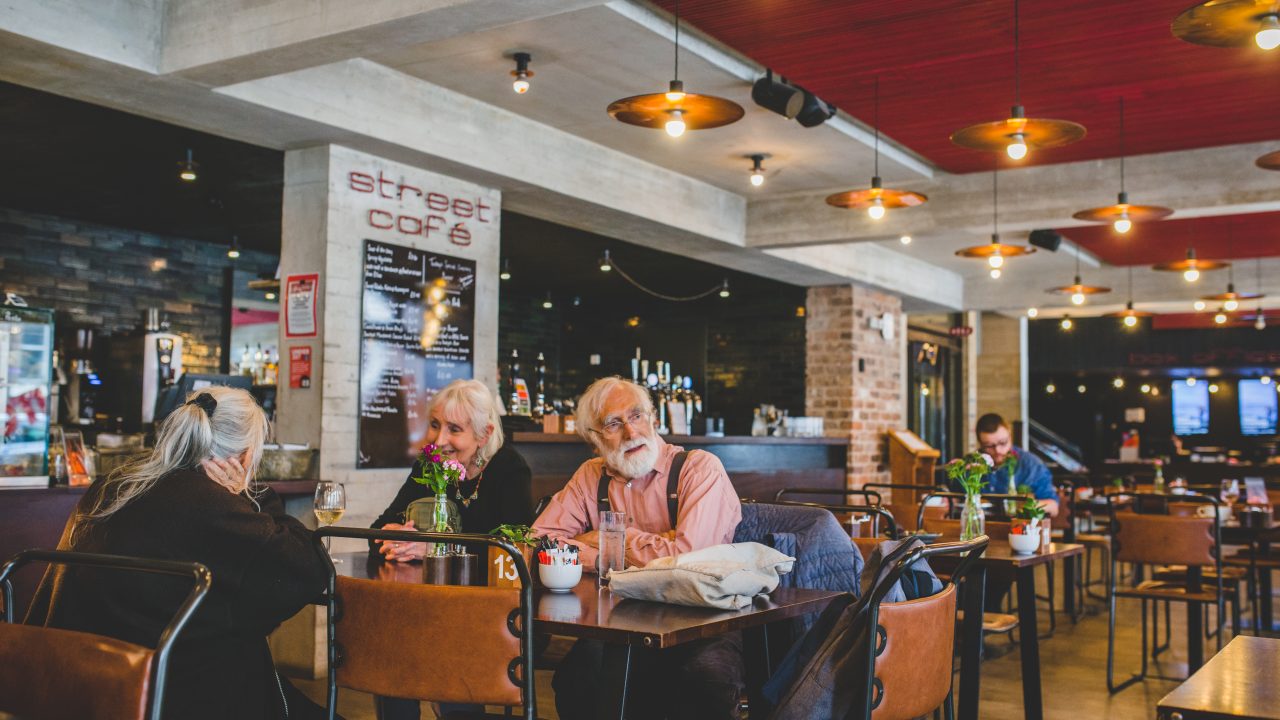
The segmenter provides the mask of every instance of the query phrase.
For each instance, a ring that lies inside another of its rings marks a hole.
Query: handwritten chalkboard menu
[[[387,243],[365,240],[362,303],[360,377],[357,468],[406,467],[412,465],[427,432],[426,405],[436,391],[455,379],[473,377],[476,262]]]

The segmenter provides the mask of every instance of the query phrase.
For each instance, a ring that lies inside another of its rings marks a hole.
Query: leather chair
[[[1109,617],[1107,668],[1106,675],[1108,691],[1114,693],[1148,677],[1147,628],[1147,606],[1151,603],[1153,617],[1157,617],[1157,602],[1178,602],[1201,606],[1212,605],[1216,606],[1218,648],[1221,649],[1225,594],[1220,545],[1220,522],[1216,512],[1213,517],[1168,514],[1168,496],[1137,494],[1132,496],[1132,507],[1148,512],[1116,511],[1124,497],[1122,493],[1109,496],[1112,536],[1112,544],[1107,593]],[[1142,660],[1140,672],[1117,684],[1114,680],[1114,655],[1116,598],[1135,598],[1142,601]],[[1118,562],[1131,562],[1138,568],[1145,566],[1180,566],[1186,568],[1178,574],[1159,575],[1130,587],[1117,587],[1117,566]],[[1217,506],[1217,500],[1211,497],[1187,495],[1184,500]],[[1235,611],[1235,626],[1239,626],[1238,601],[1233,604]],[[1186,679],[1151,676],[1160,679],[1180,681]],[[1153,650],[1153,656],[1159,651],[1158,645]]]
[[[326,599],[329,661],[327,703],[328,718],[334,720],[338,686],[378,695],[447,703],[520,707],[520,717],[531,720],[537,716],[533,676],[534,643],[533,638],[532,579],[522,553],[506,540],[485,535],[376,530],[328,526],[314,533],[318,545],[325,536],[408,542],[439,542],[497,547],[512,558],[520,579],[520,588],[427,585],[338,577],[331,568]],[[441,720],[505,717],[500,715],[450,713]]]
[[[986,549],[988,538],[983,536],[970,541],[937,544],[917,548],[898,560],[890,574],[870,591],[868,598],[869,626],[876,628],[873,642],[868,643],[867,677],[857,680],[866,683],[866,705],[850,715],[875,720],[907,720],[925,715],[941,707],[947,719],[952,717],[952,687],[957,594],[957,586],[973,560]],[[936,595],[895,603],[883,603],[884,596],[902,574],[918,560],[942,555],[963,555],[944,588]]]
[[[168,660],[172,646],[197,607],[202,603],[211,585],[211,572],[202,564],[64,551],[29,550],[18,553],[0,569],[0,583],[4,596],[4,621],[0,626],[0,716],[9,712],[18,717],[76,718],[84,720],[155,720],[161,716]],[[88,632],[15,624],[11,575],[19,568],[33,562],[63,564],[191,577],[195,585],[163,630],[155,649]]]

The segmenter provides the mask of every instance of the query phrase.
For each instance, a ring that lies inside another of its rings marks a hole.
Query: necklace
[[[481,462],[479,471],[474,477],[476,484],[472,493],[467,498],[462,495],[460,482],[456,487],[456,491],[455,498],[462,503],[464,508],[469,508],[470,504],[477,499],[484,471]]]

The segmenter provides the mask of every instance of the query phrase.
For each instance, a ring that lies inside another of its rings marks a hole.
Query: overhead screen
[[[1245,379],[1239,381],[1238,390],[1241,432],[1245,435],[1273,435],[1277,433],[1277,425],[1278,403],[1276,387],[1274,383],[1263,384],[1259,379]]]
[[[1179,436],[1207,434],[1209,430],[1209,393],[1207,383],[1199,382],[1189,385],[1182,381],[1175,381],[1172,385],[1172,401],[1174,433]]]

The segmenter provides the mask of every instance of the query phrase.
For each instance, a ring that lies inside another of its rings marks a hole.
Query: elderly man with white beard
[[[583,464],[535,522],[534,532],[579,546],[582,564],[589,569],[595,567],[600,510],[627,513],[625,552],[627,566],[641,566],[655,559],[731,542],[741,515],[740,501],[719,459],[706,451],[687,451],[667,443],[656,433],[653,404],[646,389],[616,376],[595,381],[580,398],[575,418],[578,431],[595,449],[598,456]],[[662,651],[635,652],[630,670],[627,716],[635,718],[738,718],[738,697],[743,686],[742,640],[739,632],[693,642]],[[613,651],[597,641],[579,640],[560,665],[553,682],[559,716],[564,720],[598,718],[618,712],[603,695],[606,674],[615,670],[605,657]],[[673,479],[673,465],[679,466]]]

